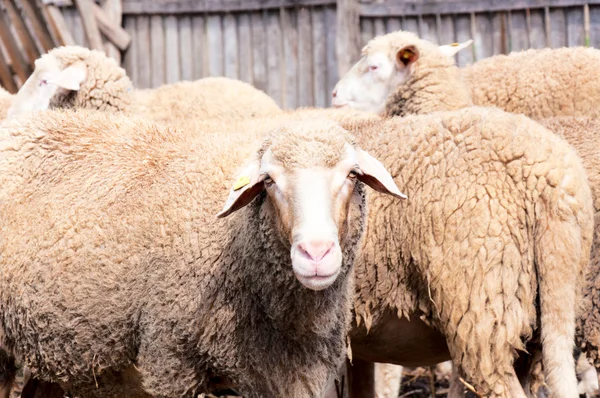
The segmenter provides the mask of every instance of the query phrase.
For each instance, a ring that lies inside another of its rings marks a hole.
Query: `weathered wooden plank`
[[[595,48],[600,48],[600,6],[590,6],[589,10],[590,16],[590,45]]]
[[[266,52],[266,37],[265,26],[263,22],[263,12],[255,12],[251,14],[252,44],[252,54],[253,76],[253,83],[255,87],[266,92],[267,88]]]
[[[206,34],[205,17],[201,15],[192,16],[193,49],[194,68],[193,71],[193,79],[199,79],[208,75],[208,61],[206,56],[207,52],[207,45]]]
[[[563,9],[558,8],[554,9],[550,9],[551,32],[550,37],[550,43],[551,47],[555,48],[562,47],[567,45],[566,20],[565,13]]]
[[[439,29],[440,35],[440,44],[448,44],[452,43],[456,41],[456,37],[454,24],[454,20],[453,16],[449,15],[440,16],[440,25]]]
[[[553,7],[582,6],[585,4],[600,4],[600,0],[486,0],[447,0],[439,1],[433,0],[429,1],[409,0],[404,1],[391,1],[362,3],[360,9],[360,15],[364,17],[413,16],[432,14],[451,14],[474,13],[513,10],[523,10],[527,8],[542,8],[548,6]]]
[[[283,47],[285,63],[285,81],[284,79],[285,94],[283,100],[283,107],[287,109],[293,109],[297,107],[298,95],[298,33],[297,14],[296,9],[280,8],[281,17],[281,21],[283,32]]]
[[[16,93],[18,89],[17,85],[13,79],[12,74],[8,65],[7,61],[2,53],[0,53],[0,83],[3,88],[12,93]]]
[[[121,27],[122,21],[122,0],[105,0],[102,8],[111,22],[118,27]],[[121,53],[119,48],[115,44],[108,42],[104,46],[107,56],[111,57],[119,62],[120,62],[121,58]]]
[[[385,22],[384,18],[380,17],[381,18],[374,18],[373,24],[374,30],[374,36],[377,36],[384,35],[386,32]]]
[[[504,54],[508,53],[508,49],[507,18],[507,13],[503,12],[494,13],[492,18],[493,44],[492,55]]]
[[[313,60],[312,39],[310,9],[303,7],[298,9],[298,24],[299,54],[298,81],[299,93],[298,106],[314,106],[313,80]]]
[[[418,20],[420,37],[426,40],[430,41],[434,43],[438,43],[439,41],[437,30],[436,19],[434,15],[428,15],[424,16],[420,16]]]
[[[24,51],[26,58],[29,63],[33,63],[40,55],[40,54],[30,33],[26,26],[22,16],[18,11],[11,0],[3,0],[6,11],[11,22],[16,31]]]
[[[223,18],[223,29],[224,33],[223,37],[224,41],[224,56],[225,60],[224,67],[224,75],[230,78],[237,79],[238,77],[238,42],[237,25],[235,16],[228,12]]]
[[[90,0],[74,0],[83,22],[84,31],[89,44],[92,49],[103,51],[102,39],[96,18],[94,16],[94,3]]]
[[[475,14],[475,34],[473,38],[474,42],[472,45],[475,53],[475,59],[479,60],[493,55],[494,47],[494,34],[492,18],[492,14],[488,13]]]
[[[401,18],[397,17],[393,17],[395,18],[388,18],[387,20],[387,24],[386,29],[388,33],[394,32],[398,31],[402,29]]]
[[[566,15],[567,27],[567,46],[583,46],[585,43],[584,18],[583,11],[583,7],[575,7],[571,8],[565,8]]]
[[[338,61],[338,72],[340,76],[346,73],[346,72],[360,55],[361,41],[361,28],[359,10],[359,5],[357,0],[338,0],[336,4],[337,10],[337,19],[336,54]]]
[[[182,57],[179,52],[179,42],[178,21],[176,16],[172,15],[166,16],[164,21],[165,37],[165,65],[166,83],[174,83],[180,80],[180,60]]]
[[[134,39],[132,43],[129,47],[124,53],[123,58],[124,67],[128,75],[135,86],[137,86],[139,78],[138,73],[138,56],[137,52],[139,47],[137,42],[136,17],[134,16],[126,16],[124,19],[124,27],[130,34]]]
[[[269,10],[265,12],[264,19],[266,23],[267,41],[267,94],[270,96],[281,106],[283,105],[284,87],[281,65],[283,61],[282,35],[282,31],[280,23],[280,10]]]
[[[150,1],[144,0],[123,0],[123,9],[125,14],[163,14],[186,13],[211,13],[259,11],[269,9],[278,9],[281,7],[287,7],[304,6],[304,7],[335,4],[337,0],[228,0],[205,0],[201,1],[195,0],[154,0]]]
[[[74,39],[77,45],[83,46],[89,48],[89,43],[85,34],[83,23],[81,16],[77,9],[74,8],[72,16],[72,31]]]
[[[137,85],[141,88],[147,88],[152,87],[152,82],[151,39],[150,16],[136,16],[136,37],[134,42],[137,47],[137,58],[138,74]]]
[[[245,82],[252,84],[252,45],[251,36],[250,15],[247,13],[242,13],[238,15],[237,23],[238,29],[239,69],[239,79]],[[285,30],[285,25],[282,20],[282,26]],[[285,38],[285,32],[284,34],[284,40]]]
[[[47,18],[53,23],[58,34],[60,40],[63,45],[75,45],[75,40],[72,35],[68,25],[63,15],[58,7],[53,5],[45,6],[47,14]]]
[[[151,56],[151,87],[157,87],[165,83],[165,42],[163,20],[162,16],[154,15],[150,17]]]
[[[419,29],[419,21],[418,17],[403,17],[402,23],[403,29],[403,30],[412,32],[418,35],[420,34]]]
[[[28,78],[32,71],[30,64],[26,63],[23,57],[13,34],[10,30],[10,26],[8,17],[4,12],[0,10],[0,37],[11,60],[13,69],[16,74],[21,80],[23,83]]]
[[[313,80],[314,106],[319,107],[326,107],[329,96],[327,85],[327,44],[325,39],[327,27],[325,23],[325,14],[323,8],[312,7],[311,16],[313,28]],[[381,23],[381,33],[385,33],[384,21],[380,19]]]
[[[373,19],[371,18],[362,18],[360,19],[361,41],[361,47],[365,45],[375,36],[374,32]]]
[[[337,64],[337,60],[335,55],[336,43],[336,11],[334,7],[328,6],[325,9],[326,42],[326,47],[327,61],[326,65],[327,73],[327,86],[326,91],[327,101],[326,106],[331,106],[331,94],[339,78]]]
[[[43,52],[47,52],[54,47],[49,30],[46,27],[40,15],[37,11],[34,0],[19,0],[17,4],[20,6],[32,28],[36,38],[40,44]]]
[[[128,46],[131,40],[131,38],[127,32],[120,26],[120,23],[113,19],[113,16],[96,4],[92,2],[92,7],[97,23],[99,29],[113,45],[122,50],[125,50]]]
[[[455,22],[455,36],[457,42],[463,42],[474,38],[472,36],[471,21],[471,15],[467,14],[456,15]],[[457,64],[462,67],[473,63],[474,61],[473,47],[472,46],[457,53]]]
[[[179,47],[180,65],[181,79],[188,81],[194,79],[193,50],[192,25],[191,17],[187,16],[179,17],[178,23],[179,31]]]
[[[221,16],[216,14],[207,16],[207,36],[209,67],[209,76],[223,76],[223,59],[224,55],[223,50],[223,37]]]
[[[510,52],[523,50],[529,48],[529,38],[527,29],[527,25],[525,12],[521,11],[509,12]]]
[[[533,9],[528,11],[528,20],[529,42],[531,48],[542,48],[547,47],[548,41],[546,35],[546,31],[544,13],[544,9]]]

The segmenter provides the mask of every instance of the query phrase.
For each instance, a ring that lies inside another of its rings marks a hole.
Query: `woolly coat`
[[[357,135],[363,147],[383,162],[409,199],[395,204],[379,194],[369,194],[369,216],[364,243],[355,267],[357,280],[354,307],[359,326],[374,327],[383,315],[382,308],[390,308],[400,316],[420,315],[443,333],[453,358],[480,394],[508,394],[504,376],[513,372],[513,357],[542,322],[542,333],[563,333],[568,338],[573,338],[576,302],[583,285],[583,274],[588,262],[592,239],[593,215],[592,197],[581,160],[568,144],[525,116],[511,115],[495,109],[469,108],[462,111],[361,122],[341,122],[342,126]],[[563,313],[564,308],[570,308],[572,316],[558,324],[554,314]],[[541,318],[536,317],[536,298],[539,293]],[[361,334],[360,328],[354,328],[351,335],[353,339]]]
[[[461,69],[462,75],[471,92],[473,104],[483,106],[494,106],[513,113],[522,113],[537,120],[553,116],[585,116],[596,117],[600,116],[600,110],[597,105],[600,100],[600,79],[598,79],[598,69],[600,65],[600,49],[577,47],[553,49],[547,48],[514,52],[507,55],[498,55],[479,61],[472,65]]]
[[[349,276],[366,214],[362,184],[356,184],[358,203],[350,205],[347,229],[340,242],[344,254],[341,275],[330,288],[316,292],[302,287],[292,273],[288,244],[277,234],[272,206],[263,193],[249,205],[224,220],[214,219],[226,199],[235,165],[257,149],[253,142],[262,135],[228,135],[221,132],[198,134],[193,138],[134,119],[95,112],[48,112],[15,119],[3,125],[3,174],[10,170],[18,184],[0,208],[0,252],[0,346],[30,368],[36,377],[59,384],[72,394],[92,396],[187,396],[223,385],[235,385],[249,397],[282,396],[317,396],[329,377],[336,374],[344,353],[354,284]],[[313,140],[325,156],[328,148],[341,148],[350,138],[340,129],[324,123],[322,129],[280,129],[269,142],[275,157],[292,161],[316,162],[310,151],[285,152],[304,140]],[[146,394],[139,390],[140,379]]]

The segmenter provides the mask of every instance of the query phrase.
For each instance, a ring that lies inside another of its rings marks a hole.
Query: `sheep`
[[[525,396],[513,369],[513,357],[537,329],[541,333],[546,380],[552,394],[558,397],[574,396],[577,389],[572,351],[577,305],[592,241],[593,217],[592,197],[583,166],[574,149],[543,127],[523,116],[509,114],[497,109],[468,108],[460,111],[365,122],[341,122],[342,127],[358,136],[364,147],[380,157],[410,199],[399,205],[380,197],[368,200],[370,210],[365,241],[355,265],[357,285],[354,305],[357,321],[350,333],[353,361],[359,358],[375,362],[391,362],[410,366],[415,357],[411,350],[419,350],[419,361],[429,360],[433,364],[448,359],[445,344],[461,373],[485,396]],[[540,319],[536,313],[536,299],[540,301]],[[498,336],[494,342],[489,335]]]
[[[356,145],[354,138],[332,121],[320,119],[283,123],[266,137],[259,131],[242,135],[215,131],[185,135],[143,120],[116,114],[81,111],[47,111],[9,120],[1,126],[0,178],[10,174],[14,187],[0,205],[0,274],[0,348],[30,368],[35,379],[58,384],[66,391],[80,396],[191,396],[222,385],[233,385],[247,396],[319,396],[328,379],[336,373],[344,354],[353,291],[352,266],[366,217],[365,185],[399,198],[404,197],[382,164]],[[230,189],[229,176],[237,177]],[[236,168],[242,158],[247,160],[242,167]]]
[[[35,68],[32,74],[14,96],[6,117],[12,117],[36,110],[44,110],[50,108],[76,108],[97,109],[107,111],[122,111],[130,107],[132,85],[124,69],[120,67],[114,59],[108,57],[102,52],[77,46],[62,46],[51,50],[35,61]]]
[[[210,77],[192,81],[185,81],[166,85],[153,89],[136,90],[133,95],[134,98],[130,113],[144,116],[159,122],[177,123],[189,120],[204,120],[209,119],[227,122],[274,115],[283,112],[273,99],[263,92],[246,83],[236,80],[223,77]]]

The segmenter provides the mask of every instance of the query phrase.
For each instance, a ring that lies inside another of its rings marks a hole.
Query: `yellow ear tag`
[[[411,52],[407,51],[403,53],[402,57],[405,59],[410,59],[410,57],[414,54]]]
[[[250,178],[247,176],[240,176],[236,181],[233,187],[233,190],[236,191],[242,188],[250,183]]]
[[[451,44],[449,45],[451,46],[459,46],[460,43],[453,43]]]

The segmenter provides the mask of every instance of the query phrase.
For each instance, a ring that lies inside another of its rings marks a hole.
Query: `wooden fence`
[[[438,43],[449,43],[474,38],[474,45],[457,56],[458,65],[464,65],[492,55],[529,48],[589,45],[600,48],[600,0],[415,0],[409,1],[395,0],[282,0],[123,0],[123,25],[133,39],[122,61],[136,87],[154,87],[165,83],[221,75],[243,80],[266,92],[285,108],[304,106],[329,106],[331,89],[349,63],[341,60],[346,55],[356,61],[359,47],[376,35],[401,29],[415,32],[422,37]],[[87,44],[79,15],[68,8],[63,11],[77,43]],[[346,23],[341,13],[353,15],[346,7],[355,7],[360,19],[353,33],[352,23]],[[358,43],[344,43],[344,38],[358,35]]]

